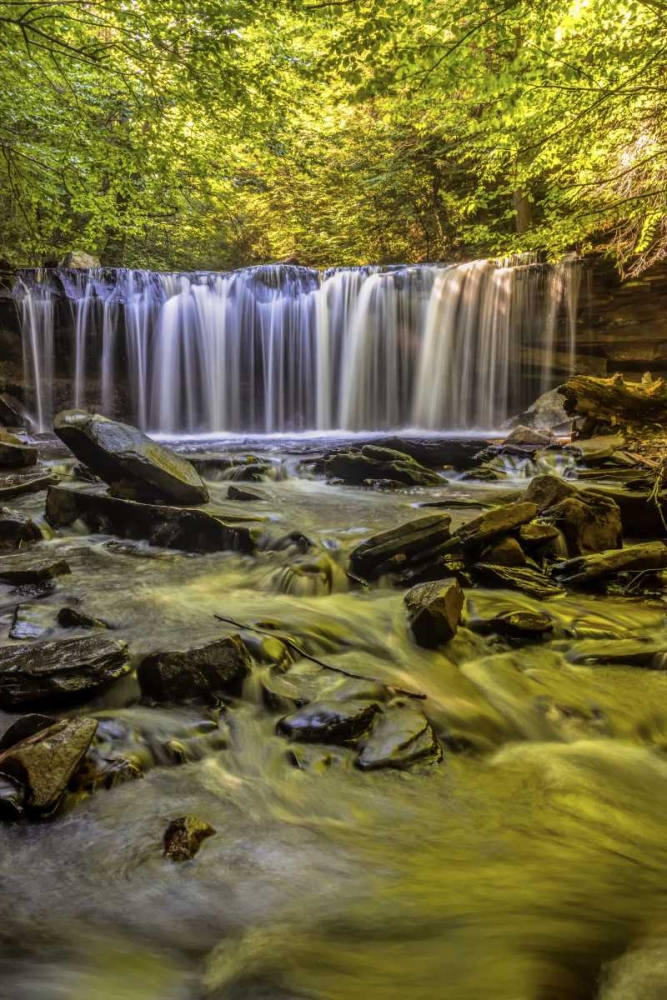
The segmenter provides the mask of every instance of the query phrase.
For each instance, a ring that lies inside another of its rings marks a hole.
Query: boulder
[[[227,550],[234,550],[249,553],[255,550],[260,533],[258,527],[244,520],[227,519],[218,511],[141,503],[109,496],[93,488],[75,488],[67,486],[54,486],[49,489],[46,502],[46,518],[53,528],[67,527],[80,519],[92,533],[115,534],[122,538],[146,540],[152,545],[185,551],[206,553]]]
[[[667,569],[667,546],[661,541],[654,541],[596,553],[572,559],[558,564],[554,571],[558,578],[569,584],[586,584],[624,573],[634,573]]]
[[[506,449],[531,452],[541,448],[547,447],[554,443],[554,438],[552,434],[547,432],[538,430],[534,428],[519,424],[511,432],[508,436],[502,443],[502,448]]]
[[[370,732],[356,761],[356,766],[362,770],[375,770],[383,768],[405,769],[417,762],[436,761],[442,758],[442,749],[428,721],[422,713],[409,706],[391,706],[385,712],[377,714],[373,719]]]
[[[483,552],[481,557],[483,562],[495,565],[514,566],[522,566],[526,564],[526,557],[522,548],[518,541],[512,537],[505,537],[496,541]]]
[[[18,586],[29,584],[40,584],[51,581],[57,577],[71,573],[70,567],[66,560],[37,555],[32,553],[20,553],[0,558],[0,582]]]
[[[501,506],[485,512],[457,529],[454,536],[462,545],[466,552],[480,551],[492,540],[500,536],[505,535],[524,524],[532,520],[539,510],[536,504],[528,501],[522,501]]]
[[[62,258],[60,262],[61,267],[76,269],[92,269],[99,268],[101,265],[99,257],[80,250],[73,250],[66,253]]]
[[[138,668],[137,675],[143,695],[157,701],[182,701],[198,697],[213,697],[232,691],[238,691],[242,681],[250,671],[251,661],[247,648],[239,635],[234,634],[201,645],[179,650],[170,650],[153,653],[143,659]]]
[[[353,573],[369,580],[374,580],[387,573],[402,571],[428,557],[432,557],[435,549],[450,538],[451,516],[438,513],[407,522],[397,527],[372,536],[354,549],[350,555],[350,567]]]
[[[558,427],[571,425],[571,419],[566,412],[564,406],[564,400],[557,388],[544,392],[526,411],[513,419],[511,423],[515,425],[518,423],[522,425],[540,430],[550,431]]]
[[[539,512],[541,512],[568,497],[576,496],[579,490],[561,477],[549,474],[545,474],[533,478],[524,496],[524,500],[536,504]]]
[[[40,814],[49,814],[56,809],[65,793],[72,777],[88,751],[97,727],[96,719],[77,718],[58,722],[46,729],[42,729],[0,754],[0,774],[7,775],[25,788],[25,808]]]
[[[76,457],[108,484],[114,496],[146,503],[163,503],[187,506],[207,503],[210,495],[199,475],[189,462],[155,442],[136,428],[110,420],[99,415],[77,410],[61,411],[54,420],[54,431]]]
[[[614,500],[620,510],[623,533],[626,537],[637,538],[652,538],[664,536],[667,532],[665,526],[667,522],[667,492],[661,491],[657,498],[652,497],[650,489],[628,489],[615,486],[598,485],[589,487],[588,493],[598,493]]]
[[[88,637],[59,639],[51,641],[0,647],[0,708],[7,710],[19,710],[51,700],[66,701],[93,695],[120,677],[131,671],[127,643],[97,635]]]
[[[376,701],[358,700],[348,701],[315,701],[278,721],[277,731],[295,741],[315,743],[354,744],[367,731],[374,716],[380,710]]]
[[[204,840],[214,835],[216,831],[209,823],[195,816],[180,817],[170,822],[164,835],[164,857],[173,862],[182,862],[193,859],[198,852]]]
[[[547,576],[535,569],[528,567],[508,567],[479,563],[471,567],[471,572],[476,582],[484,586],[514,589],[521,591],[532,597],[541,600],[559,596],[563,593],[563,589]]]
[[[34,521],[29,517],[19,512],[4,508],[0,508],[0,550],[9,550],[22,548],[32,543],[42,539],[41,531]]]
[[[409,590],[404,599],[407,610],[410,627],[416,642],[426,648],[435,648],[451,640],[455,635],[460,622],[464,599],[463,592],[457,580],[447,580],[440,582],[429,582],[420,584]]]
[[[0,431],[0,469],[14,469],[30,467],[37,464],[38,456],[38,449],[21,441],[17,436],[5,431]]]
[[[565,536],[569,555],[572,557],[622,547],[622,527],[620,509],[614,500],[601,494],[581,490],[576,496],[567,497],[543,512],[545,518]]]
[[[325,461],[325,473],[329,479],[339,479],[348,484],[361,485],[382,480],[390,480],[410,486],[446,486],[445,480],[435,472],[421,465],[407,454],[374,445],[365,445],[361,449],[335,453]]]

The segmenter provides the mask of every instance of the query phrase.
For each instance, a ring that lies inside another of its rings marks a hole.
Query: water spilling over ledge
[[[35,425],[42,431],[51,426],[55,405],[89,406],[162,434],[383,430],[412,426],[434,431],[496,427],[567,373],[574,358],[580,267],[570,260],[557,266],[481,260],[459,265],[377,266],[323,272],[289,265],[266,265],[229,273],[166,274],[124,269],[43,269],[20,272],[14,290],[21,321],[25,375]],[[69,398],[54,400],[54,380],[69,382]]]

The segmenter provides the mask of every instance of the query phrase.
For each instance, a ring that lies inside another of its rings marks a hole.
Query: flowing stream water
[[[572,370],[576,348],[576,319],[581,266],[574,260],[554,266],[516,261],[481,261],[458,265],[370,267],[323,272],[287,265],[262,266],[230,273],[159,274],[145,271],[48,269],[21,272],[14,288],[22,329],[25,376],[36,430],[50,429],[55,408],[88,406],[161,434],[350,430],[369,431],[413,426],[434,431],[496,427]]]
[[[417,503],[449,502],[455,526],[480,511],[459,506],[516,494],[526,482],[483,486],[460,482],[387,494],[326,484],[300,467],[298,449],[275,443],[262,455],[273,471],[259,488],[267,499],[252,509],[274,533],[298,529],[317,544],[317,561],[292,551],[191,556],[69,531],[44,543],[73,567],[41,607],[74,605],[111,622],[136,656],[157,648],[216,637],[236,629],[215,620],[215,613],[246,623],[275,623],[328,663],[425,693],[425,710],[446,739],[444,760],[402,772],[360,773],[349,750],[308,747],[298,766],[262,697],[268,669],[258,662],[241,698],[231,703],[214,732],[206,708],[150,708],[138,704],[136,681],[125,680],[84,711],[145,759],[149,748],[176,741],[184,747],[184,764],[151,767],[143,778],[85,798],[59,819],[32,827],[0,825],[0,997],[5,1000],[526,1000],[658,1000],[667,994],[667,851],[664,816],[667,793],[667,674],[604,658],[611,643],[643,637],[667,645],[664,605],[658,601],[565,596],[539,604],[514,592],[469,590],[464,625],[454,641],[437,653],[418,648],[408,634],[401,592],[382,585],[353,590],[344,572],[345,555],[362,537],[420,514]],[[551,640],[518,648],[478,634],[471,627],[481,615],[517,607],[548,610],[556,624]],[[162,858],[162,835],[169,820],[189,812],[203,817],[217,829],[194,861],[175,866]],[[30,496],[15,505],[39,517],[44,501]],[[223,481],[210,483],[214,500],[231,508]],[[16,601],[4,586],[3,603]]]

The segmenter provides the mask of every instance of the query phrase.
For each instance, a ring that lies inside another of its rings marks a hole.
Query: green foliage
[[[613,254],[623,272],[635,274],[667,254],[667,122],[665,112],[667,53],[663,29],[667,0],[283,0],[126,0],[33,0],[32,4],[0,0],[0,255],[12,263],[42,263],[76,247],[101,255],[104,263],[161,268],[223,268],[270,259],[294,259],[316,265],[451,259],[474,255],[600,249]]]

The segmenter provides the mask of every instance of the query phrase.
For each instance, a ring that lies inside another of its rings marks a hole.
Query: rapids
[[[258,665],[239,700],[220,719],[225,749],[206,734],[205,709],[141,707],[134,680],[124,680],[85,711],[138,745],[176,740],[188,747],[186,764],[149,769],[143,778],[91,796],[54,821],[32,826],[0,824],[0,999],[9,1000],[491,1000],[659,1000],[667,991],[664,932],[667,915],[667,854],[663,810],[667,795],[667,675],[659,670],[596,664],[595,647],[606,640],[645,636],[667,644],[664,605],[657,601],[563,596],[547,603],[557,623],[551,641],[517,649],[463,628],[443,653],[419,649],[407,633],[401,592],[381,586],[352,591],[343,569],[343,555],[366,535],[418,514],[418,503],[450,500],[455,526],[478,512],[459,505],[519,492],[526,480],[507,485],[459,483],[387,494],[327,484],[298,470],[300,444],[271,441],[262,456],[275,470],[258,488],[268,499],[254,508],[276,532],[296,528],[317,542],[329,559],[325,573],[284,552],[190,556],[70,532],[46,543],[73,567],[45,604],[81,601],[86,612],[111,621],[136,655],[180,640],[212,638],[236,629],[214,619],[215,613],[244,623],[274,622],[326,662],[426,693],[429,713],[450,736],[442,763],[399,772],[360,773],[347,749],[306,747],[298,768],[274,725],[279,715],[262,705],[263,667]],[[161,838],[168,821],[187,812],[205,817],[216,829],[194,862],[173,866],[161,856]],[[489,609],[545,607],[514,592],[469,590],[466,624]],[[26,496],[13,505],[39,517],[44,499]],[[10,623],[12,595],[1,588],[3,623]],[[227,482],[210,482],[214,500],[225,497]]]

